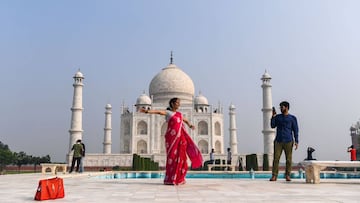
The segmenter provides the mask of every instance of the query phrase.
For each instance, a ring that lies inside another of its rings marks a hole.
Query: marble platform
[[[64,179],[65,194],[65,198],[54,200],[48,200],[44,202],[76,203],[127,202],[202,202],[251,202],[300,202],[315,203],[324,202],[328,203],[335,202],[360,202],[360,179],[326,179],[321,181],[321,184],[306,184],[304,179],[294,179],[290,182],[286,182],[283,178],[275,182],[271,182],[266,179],[187,179],[186,185],[176,186],[163,185],[163,180],[158,178],[156,179],[99,179],[94,177],[107,172],[97,172],[95,173],[85,173],[79,174],[75,173],[58,175]],[[49,174],[45,175],[38,174],[0,175],[0,203],[16,203],[37,202],[33,200],[39,180],[47,178],[55,177]]]

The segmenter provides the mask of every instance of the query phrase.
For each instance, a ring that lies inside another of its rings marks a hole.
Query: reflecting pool
[[[255,172],[218,172],[220,171],[212,172],[202,172],[198,171],[194,172],[191,171],[187,173],[186,178],[193,179],[199,178],[200,179],[260,179],[271,179],[271,172],[263,172],[259,171]],[[139,179],[144,178],[151,179],[158,178],[163,179],[165,175],[164,171],[158,172],[135,172],[114,172],[103,175],[93,177],[93,178],[104,179]],[[360,179],[360,172],[325,172],[320,172],[320,179]],[[305,179],[305,174],[302,170],[298,172],[294,172],[290,175],[292,179]],[[284,174],[279,174],[277,179],[284,179]]]

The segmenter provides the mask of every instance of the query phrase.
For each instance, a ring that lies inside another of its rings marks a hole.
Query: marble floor
[[[271,182],[266,179],[187,179],[186,185],[176,186],[162,185],[162,179],[99,179],[94,177],[105,173],[95,172],[97,173],[68,174],[58,175],[64,179],[65,196],[63,199],[49,200],[45,202],[75,203],[130,202],[211,202],[278,202],[324,202],[328,203],[335,202],[360,202],[360,179],[331,179],[321,180],[321,184],[306,184],[303,179],[293,179],[290,183],[281,178],[275,182]],[[22,174],[18,175],[0,175],[0,203],[15,203],[34,202],[34,197],[39,180],[54,177],[49,174],[45,175],[37,174]]]

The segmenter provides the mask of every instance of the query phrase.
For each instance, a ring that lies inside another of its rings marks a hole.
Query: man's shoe
[[[289,175],[288,175],[285,177],[286,181],[291,181],[291,179]]]
[[[276,181],[277,179],[277,177],[273,175],[270,180],[271,181]]]

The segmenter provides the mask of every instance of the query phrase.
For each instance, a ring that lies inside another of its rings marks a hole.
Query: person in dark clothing
[[[214,156],[214,152],[215,154],[214,149],[212,149],[210,153],[210,164],[214,164],[215,157]]]
[[[231,165],[232,160],[232,156],[231,149],[229,148],[227,148],[227,165]],[[231,170],[231,167],[228,167],[227,170]]]
[[[227,148],[227,164],[230,165],[231,165],[232,157],[231,149],[229,148]]]
[[[81,143],[81,139],[77,140],[75,144],[72,146],[73,156],[72,161],[71,168],[69,172],[69,173],[73,173],[72,172],[74,168],[75,164],[76,161],[76,172],[79,172],[79,168],[82,156],[83,147]]]
[[[279,167],[279,161],[283,150],[285,152],[286,164],[285,177],[286,181],[291,181],[290,174],[291,176],[292,158],[292,152],[294,144],[295,146],[295,151],[298,147],[299,142],[298,137],[298,127],[297,118],[293,115],[289,114],[289,110],[290,106],[286,100],[280,103],[281,114],[277,115],[275,110],[273,108],[273,114],[271,120],[271,127],[276,129],[276,136],[274,142],[274,155],[272,172],[272,176],[270,181],[276,181],[277,179]]]

